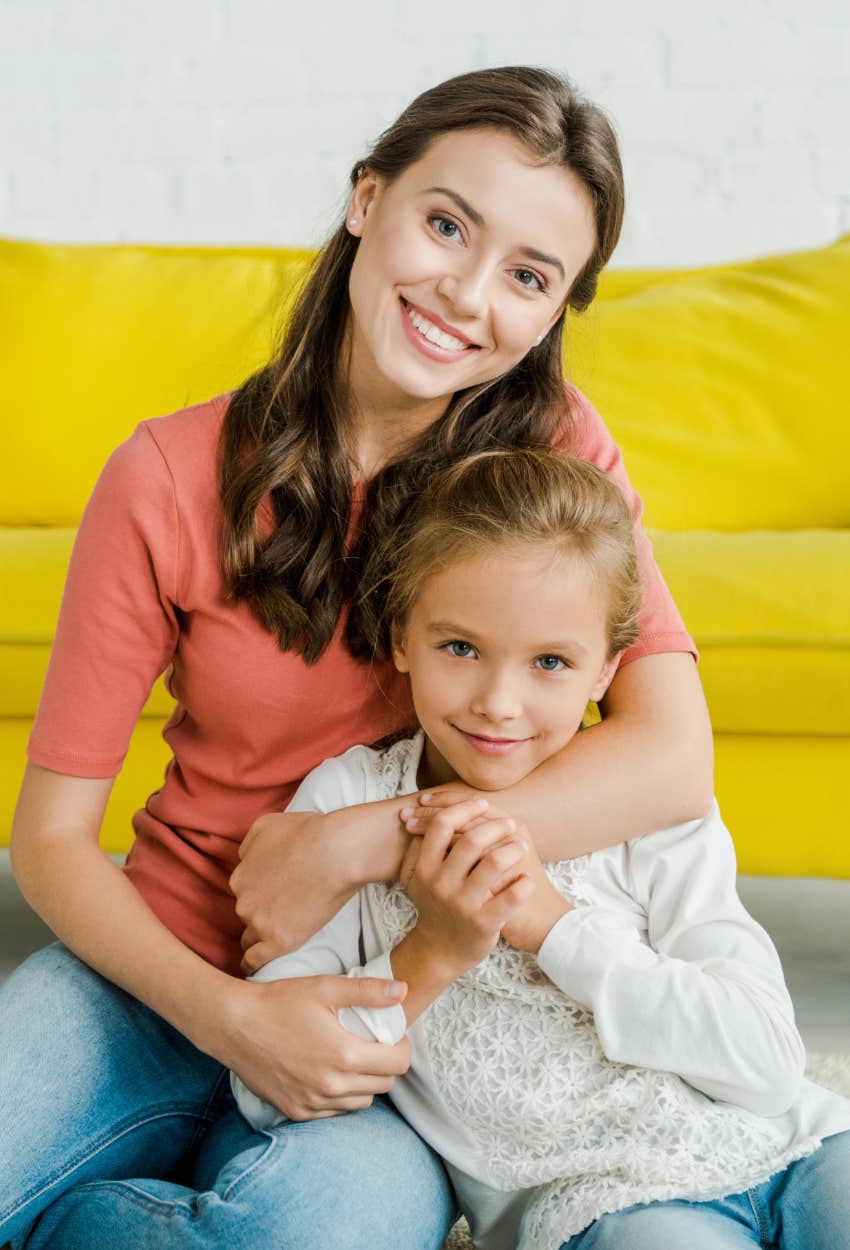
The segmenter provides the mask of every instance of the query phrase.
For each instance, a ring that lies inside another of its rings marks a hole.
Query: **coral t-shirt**
[[[226,972],[239,973],[242,929],[228,884],[242,838],[258,815],[285,807],[304,776],[320,762],[358,743],[369,743],[414,723],[405,680],[390,664],[365,665],[346,652],[339,627],[320,661],[309,667],[295,653],[282,653],[245,604],[226,599],[218,559],[217,440],[229,399],[226,395],[164,417],[144,421],[107,461],[82,518],[69,567],[55,640],[27,754],[33,763],[74,777],[107,778],[120,772],[135,722],[157,677],[162,673],[177,705],[163,732],[173,754],[163,782],[132,819],[136,838],[123,869],[161,921],[194,951]],[[634,515],[644,589],[640,639],[621,662],[655,652],[696,651],[659,573],[640,523],[641,502],[630,486],[618,450],[595,410],[582,398],[574,417],[573,453],[600,466],[622,488]]]

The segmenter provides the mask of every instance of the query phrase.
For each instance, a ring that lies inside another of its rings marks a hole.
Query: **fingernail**
[[[420,795],[420,803],[428,803],[432,799],[433,795],[429,792]]]
[[[392,981],[386,984],[385,992],[387,997],[392,998],[398,997],[402,992],[404,988],[404,982]]]
[[[516,821],[512,818],[508,818],[506,822],[509,831],[514,831],[516,828]]]
[[[488,805],[488,800],[483,798],[479,798],[475,800],[476,805],[482,808],[486,808]]]
[[[412,817],[407,818],[406,822],[408,829],[418,827],[419,822],[417,817]]]
[[[415,809],[410,806],[406,806],[401,809],[400,814],[401,818],[405,820],[409,819],[412,816]]]

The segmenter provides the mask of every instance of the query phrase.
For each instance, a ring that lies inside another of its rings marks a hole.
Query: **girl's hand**
[[[524,847],[514,819],[508,817],[479,819],[486,812],[486,799],[468,799],[433,813],[422,838],[413,839],[403,861],[400,877],[419,914],[416,929],[417,946],[430,961],[457,976],[482,960],[496,944],[503,926],[528,898],[531,886],[517,866],[523,859]]]
[[[236,898],[236,914],[244,922],[242,972],[253,973],[277,956],[298,948],[340,910],[356,890],[357,882],[342,875],[346,854],[340,852],[336,814],[324,815],[316,813],[271,813],[256,820],[239,847],[240,862],[230,877],[229,885]]]
[[[386,1093],[410,1064],[410,1046],[406,1037],[394,1046],[364,1040],[347,1031],[338,1021],[336,1012],[343,1006],[366,1006],[384,1008],[403,1000],[406,990],[404,983],[368,978],[319,976],[264,982],[235,982],[228,1013],[224,1041],[215,1056],[236,1072],[249,1089],[291,1119],[299,1121],[328,1117],[369,1106],[375,1094]]]
[[[523,903],[513,910],[507,922],[502,928],[501,935],[506,942],[517,949],[524,950],[536,955],[549,932],[557,921],[573,908],[557,890],[547,875],[532,840],[526,833],[526,848],[522,858],[516,866],[516,871],[523,873],[529,883],[529,888]]]

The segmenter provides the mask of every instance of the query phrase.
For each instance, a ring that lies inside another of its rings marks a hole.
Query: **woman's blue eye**
[[[447,239],[454,239],[459,233],[459,228],[454,221],[439,214],[432,214],[428,219],[430,223],[435,224],[438,233],[443,237]],[[444,226],[449,230],[457,233],[449,233],[441,227]]]
[[[467,658],[474,653],[474,649],[471,644],[458,640],[454,640],[444,645],[449,654],[461,658]]]
[[[549,672],[555,672],[567,667],[566,661],[560,657],[555,655],[544,655],[537,658],[535,662],[542,670]]]
[[[521,285],[525,286],[530,289],[546,290],[545,285],[538,275],[532,271],[527,269],[518,269],[514,271]],[[526,279],[531,279],[536,285],[535,287]]]

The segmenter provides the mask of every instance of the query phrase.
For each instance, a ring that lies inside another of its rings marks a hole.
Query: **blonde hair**
[[[382,569],[380,576],[364,577],[358,598],[359,617],[372,637],[375,658],[388,659],[391,653],[391,627],[395,624],[403,627],[426,579],[455,563],[500,549],[550,543],[582,560],[606,593],[608,659],[637,641],[641,594],[632,519],[621,492],[600,469],[580,459],[550,451],[523,449],[481,452],[448,467],[427,486],[412,505],[392,539],[385,542],[373,567]]]

